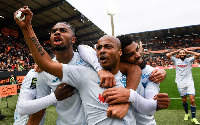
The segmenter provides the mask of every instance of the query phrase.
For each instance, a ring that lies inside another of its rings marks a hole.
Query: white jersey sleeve
[[[48,78],[44,75],[44,71],[38,74],[38,79],[36,87],[37,85],[36,90],[37,88],[37,98],[45,97],[46,96],[50,94],[51,92],[51,88],[47,86],[47,82],[46,84],[47,80],[46,78]]]
[[[39,99],[35,99],[34,101],[33,95],[26,93],[24,93],[22,97],[21,95],[22,100],[19,102],[18,107],[18,111],[20,115],[29,115],[37,112],[51,105],[52,104],[57,102],[57,100],[54,93],[52,93],[49,95],[45,97]]]
[[[175,62],[176,58],[173,56],[172,55],[171,61]]]
[[[84,83],[86,79],[82,76],[85,76],[85,72],[88,72],[85,69],[87,68],[83,66],[79,66],[64,64],[62,64],[63,70],[63,77],[62,81],[63,83],[67,83],[78,89],[81,88],[82,84],[83,85],[82,83]]]
[[[49,92],[47,95],[49,96],[44,97],[40,99],[35,99],[36,95],[36,88],[33,89],[35,90],[25,88],[25,86],[30,86],[34,83],[31,82],[36,82],[33,80],[35,80],[28,76],[31,76],[34,78],[36,78],[32,76],[33,75],[27,75],[27,77],[25,77],[24,81],[23,81],[21,90],[20,95],[18,101],[18,113],[21,115],[29,115],[33,113],[37,112],[57,102],[57,100],[54,93],[53,93],[49,95]],[[38,78],[39,78],[38,72],[37,74],[37,82],[36,87],[38,83],[38,80],[41,82],[45,82],[44,81],[40,81]],[[46,91],[43,90],[44,94]],[[27,84],[28,82],[29,84],[29,85]],[[38,86],[37,88],[39,88]],[[29,83],[30,82],[32,83]]]
[[[79,45],[78,48],[79,53],[82,59],[86,61],[87,63],[91,64],[96,71],[101,71],[99,70],[103,69],[99,62],[98,61],[97,54],[95,50],[91,47],[86,45]]]
[[[156,107],[157,109],[157,100],[150,99],[146,99],[138,94],[137,92],[131,89],[130,88],[131,94],[130,92],[129,102],[132,102],[132,105],[140,112],[145,115],[153,115],[155,112]]]
[[[188,59],[191,64],[194,60],[195,62],[194,56],[190,57]]]
[[[32,68],[27,74],[24,79],[22,83],[19,96],[14,115],[14,125],[19,125],[26,124],[28,122],[29,116],[31,113],[29,111],[30,108],[33,108],[31,104],[32,103],[26,103],[30,100],[31,100],[35,99],[36,95],[36,90],[37,74],[39,73],[35,72]],[[40,125],[44,124],[44,116],[42,120],[41,119]]]

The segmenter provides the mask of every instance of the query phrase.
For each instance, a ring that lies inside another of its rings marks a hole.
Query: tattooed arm
[[[31,22],[33,15],[33,14],[27,6],[23,6],[25,7],[18,9],[21,11],[24,13],[25,13],[25,20],[21,21],[19,21],[16,17],[18,11],[17,10],[14,14],[14,18],[16,22],[20,27],[21,28],[27,43],[30,50],[33,56],[34,60],[39,66],[41,69],[61,79],[62,79],[62,64],[57,62],[52,61],[52,60],[48,54],[43,48],[40,44],[32,28]]]

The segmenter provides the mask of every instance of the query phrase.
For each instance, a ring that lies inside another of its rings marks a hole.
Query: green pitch
[[[182,103],[175,81],[175,69],[168,69],[167,71],[166,69],[167,75],[165,81],[161,83],[160,88],[160,92],[164,93],[168,93],[168,94],[171,99],[171,104],[169,108],[158,111],[155,113],[155,117],[157,124],[158,125],[191,125],[190,119],[189,121],[183,121],[184,113],[183,106],[182,108]],[[9,97],[7,98],[8,104],[8,108],[6,108],[7,106],[6,98],[2,98],[0,102],[0,108],[3,115],[6,115],[6,118],[2,120],[0,120],[0,125],[12,125],[14,120],[13,117],[17,100],[18,96],[19,95],[14,95],[16,96]],[[196,117],[200,122],[200,68],[197,67],[192,69],[196,92],[196,99],[195,99],[197,107],[197,112]],[[51,106],[47,108],[46,118],[45,125],[55,125],[56,123],[57,114],[55,108],[52,106]]]

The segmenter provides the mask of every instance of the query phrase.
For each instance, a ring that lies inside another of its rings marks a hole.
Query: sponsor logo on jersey
[[[35,89],[36,87],[37,78],[32,78],[32,81],[30,87],[31,89]]]
[[[185,67],[189,65],[187,65],[176,65],[179,67]]]

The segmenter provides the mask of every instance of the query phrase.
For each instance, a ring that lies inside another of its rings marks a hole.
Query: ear
[[[76,41],[76,37],[72,37],[72,43],[74,44]]]
[[[119,56],[123,55],[122,54],[122,50],[121,48],[118,52]]]

